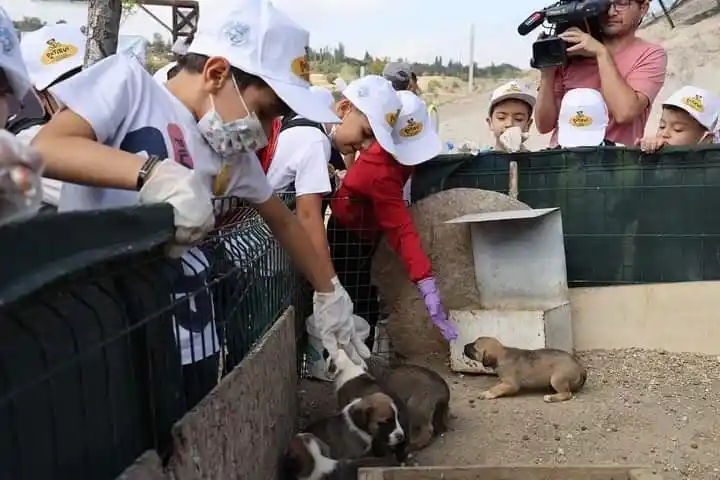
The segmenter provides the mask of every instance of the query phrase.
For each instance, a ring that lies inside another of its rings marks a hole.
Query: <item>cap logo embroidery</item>
[[[0,48],[3,54],[10,54],[14,49],[17,42],[17,38],[15,33],[9,29],[4,27],[0,27]]]
[[[583,111],[577,111],[577,113],[570,118],[569,123],[571,126],[579,128],[587,127],[591,125],[593,121],[592,118],[584,114]]]
[[[384,118],[388,125],[392,128],[396,126],[398,118],[398,115],[399,111],[397,112],[391,112],[386,114]]]
[[[507,87],[504,93],[506,94],[515,93],[521,93],[522,91],[520,87],[517,84],[513,83]]]
[[[369,92],[368,88],[363,86],[358,89],[358,96],[359,98],[363,98],[368,96]]]
[[[699,113],[704,112],[704,104],[702,96],[698,94],[693,97],[683,97],[682,101],[685,105]]]
[[[424,128],[423,123],[417,122],[412,118],[407,120],[407,124],[404,128],[400,129],[399,134],[402,137],[407,138],[414,137],[420,134]]]
[[[292,61],[291,66],[291,71],[297,76],[308,83],[310,79],[310,64],[309,47],[306,46],[304,55],[296,58]]]
[[[71,44],[64,44],[56,41],[53,37],[46,42],[48,46],[41,56],[41,63],[44,65],[52,65],[73,57],[79,52],[78,48]]]
[[[246,43],[250,32],[250,28],[248,25],[238,22],[232,21],[225,24],[226,25],[222,28],[222,32],[228,40],[232,46],[237,47],[241,46]]]

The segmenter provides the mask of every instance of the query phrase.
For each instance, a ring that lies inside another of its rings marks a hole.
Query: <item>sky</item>
[[[523,68],[528,68],[532,43],[538,32],[523,37],[517,34],[516,27],[532,12],[550,4],[551,0],[507,0],[498,2],[483,0],[272,0],[275,4],[310,32],[310,43],[313,48],[335,45],[342,41],[347,55],[362,58],[366,50],[376,57],[405,58],[411,61],[432,62],[436,56],[461,61],[466,64],[469,58],[470,30],[472,23],[475,29],[475,60],[480,66],[507,62]],[[69,23],[86,24],[87,4],[83,2],[70,2],[66,0],[0,0],[0,6],[4,7],[13,19],[35,15],[50,23],[63,18]],[[138,11],[125,19],[121,27],[121,34],[140,35],[150,38],[156,32],[169,36],[166,30],[144,12]],[[171,26],[171,9],[167,7],[148,7],[162,20]],[[201,12],[204,0],[199,0]]]

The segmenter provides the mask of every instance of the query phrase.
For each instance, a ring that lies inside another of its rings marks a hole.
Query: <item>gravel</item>
[[[442,359],[425,358],[416,362],[432,367],[446,376],[452,391],[452,429],[426,449],[416,454],[416,460],[420,465],[535,464],[623,464],[650,467],[668,479],[717,480],[720,476],[720,357],[632,349],[625,350],[581,352],[578,356],[588,368],[588,381],[584,388],[572,401],[555,404],[544,404],[541,393],[491,400],[480,400],[479,393],[497,381],[494,377],[459,375],[449,372]],[[331,385],[304,380],[300,386],[301,408],[301,424],[333,411],[335,406]]]

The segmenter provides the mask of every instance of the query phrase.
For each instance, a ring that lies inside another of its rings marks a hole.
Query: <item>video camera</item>
[[[547,34],[533,43],[533,56],[530,63],[531,67],[539,69],[555,66],[566,66],[568,62],[566,50],[569,46],[564,40],[560,39],[558,35],[571,27],[578,27],[602,42],[602,30],[600,22],[600,16],[606,13],[612,4],[611,0],[561,0],[556,3],[533,13],[522,23],[518,27],[518,33],[523,36],[528,34],[544,23],[549,24]]]

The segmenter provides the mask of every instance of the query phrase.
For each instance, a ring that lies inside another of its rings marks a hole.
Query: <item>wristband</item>
[[[136,186],[136,190],[141,190],[152,171],[161,161],[157,156],[151,154],[145,162],[140,169],[138,173]]]

